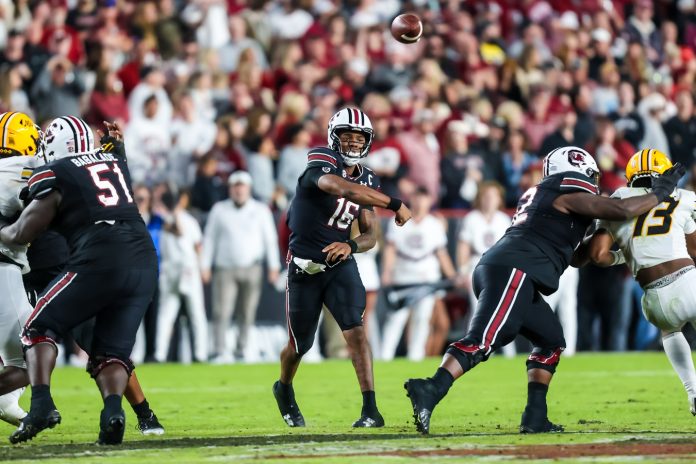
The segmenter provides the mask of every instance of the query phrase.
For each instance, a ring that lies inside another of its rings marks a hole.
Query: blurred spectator
[[[447,236],[442,220],[430,214],[433,198],[426,188],[418,187],[412,195],[411,204],[413,219],[401,228],[391,221],[385,235],[386,243],[382,260],[382,286],[394,285],[425,284],[436,282],[442,278],[454,278],[455,270],[447,250]],[[430,322],[436,298],[433,292],[417,301],[411,307],[395,308],[388,314],[383,328],[382,359],[387,360],[393,359],[404,328],[409,318],[408,351],[408,359],[414,361],[422,360],[425,356],[426,343],[430,329]]]
[[[170,127],[156,118],[159,107],[159,101],[154,94],[144,100],[142,110],[138,111],[137,115],[131,119],[125,131],[124,138],[129,159],[129,168],[133,181],[139,183],[145,183],[149,185],[165,180],[167,173],[168,153],[171,146]]]
[[[612,345],[612,327],[616,326],[615,322],[620,316],[620,311],[615,310],[622,304],[624,272],[623,266],[617,266],[606,268],[600,268],[593,265],[588,265],[580,269],[580,278],[577,304],[578,318],[578,332],[577,347],[578,351],[610,350]]]
[[[123,93],[123,85],[115,72],[109,70],[101,69],[97,74],[94,90],[91,95],[89,103],[89,109],[86,115],[86,120],[90,125],[95,126],[102,124],[103,121],[113,121],[118,123],[124,128],[129,119],[129,115],[127,102]]]
[[[600,185],[603,191],[612,192],[626,184],[625,172],[625,168],[630,158],[636,150],[629,142],[618,137],[615,127],[611,121],[603,118],[604,119],[598,119],[596,139],[586,147],[595,159],[601,172]]]
[[[0,105],[5,112],[10,109],[28,114],[30,117],[34,117],[33,110],[30,106],[29,99],[22,86],[22,65],[3,65],[0,69]]]
[[[153,119],[162,126],[168,126],[171,122],[173,110],[170,99],[164,87],[166,81],[164,73],[159,69],[154,67],[146,66],[140,70],[140,77],[141,81],[134,87],[128,98],[128,105],[131,118],[135,120],[143,116],[145,106],[142,104],[153,95],[157,101],[157,106],[155,114],[147,118]]]
[[[36,108],[36,119],[40,122],[48,121],[63,115],[81,115],[80,106],[80,96],[85,90],[82,72],[74,67],[71,61],[57,54],[49,60],[34,83],[31,91],[32,101],[41,102]]]
[[[363,109],[370,118],[373,126],[374,136],[369,155],[361,162],[373,170],[380,177],[382,192],[389,196],[400,197],[402,193],[410,190],[409,186],[402,184],[410,182],[404,178],[408,171],[408,164],[403,150],[392,130],[390,121],[391,105],[387,97],[374,93],[369,93],[363,103]]]
[[[280,191],[279,195],[284,195],[289,202],[294,197],[298,179],[307,166],[307,156],[309,148],[310,135],[301,123],[287,128],[286,133],[290,143],[282,149],[279,156],[277,180]]]
[[[669,150],[670,155],[673,162],[679,162],[690,168],[692,164],[696,161],[696,114],[694,110],[694,98],[692,92],[685,90],[678,93],[676,97],[677,114],[667,121],[664,125],[664,131],[668,138]]]
[[[624,33],[625,37],[628,42],[634,41],[638,42],[645,48],[648,58],[652,62],[656,62],[661,58],[659,52],[662,48],[660,34],[653,20],[653,0],[637,0],[634,4],[634,11],[627,21]]]
[[[525,151],[525,141],[524,134],[520,131],[513,130],[508,134],[507,147],[502,157],[502,177],[501,182],[505,190],[505,205],[511,208],[516,206],[518,200],[523,192],[520,186],[520,181],[525,170],[536,161],[530,154]]]
[[[310,13],[300,7],[301,0],[282,0],[276,3],[275,7],[269,12],[268,20],[275,37],[282,39],[298,39],[304,35],[314,21]]]
[[[422,109],[413,114],[413,130],[397,135],[397,141],[403,149],[409,168],[407,177],[413,184],[423,186],[428,192],[432,199],[438,199],[440,191],[440,146],[434,134],[435,126],[435,115],[431,109]]]
[[[230,199],[217,203],[210,212],[205,229],[202,262],[204,281],[209,282],[212,274],[214,360],[221,362],[231,361],[227,339],[228,325],[237,305],[241,314],[239,333],[234,351],[235,359],[243,359],[250,328],[254,321],[263,283],[262,260],[266,261],[268,282],[274,283],[278,276],[279,264],[278,238],[272,215],[267,206],[251,198],[252,177],[246,172],[238,171],[231,175],[228,182]]]
[[[201,276],[200,261],[202,234],[199,224],[187,211],[189,204],[189,194],[183,191],[180,195],[167,191],[161,200],[167,209],[166,222],[170,223],[171,229],[163,232],[160,239],[161,257],[161,269],[159,279],[159,306],[157,344],[155,359],[160,362],[166,362],[175,321],[178,316],[183,300],[189,324],[193,335],[193,360],[199,362],[207,361],[208,347],[207,324]]]
[[[164,223],[163,219],[157,212],[161,212],[161,207],[153,208],[152,195],[150,190],[145,185],[134,184],[133,189],[133,197],[139,212],[145,223],[152,239],[158,258],[158,262],[160,262],[161,254],[160,240]],[[148,362],[155,360],[154,356],[156,347],[157,329],[159,308],[159,286],[158,286],[145,314],[143,321],[145,336],[145,360]]]
[[[470,150],[468,139],[469,129],[464,121],[453,120],[448,123],[447,129],[447,143],[445,149],[445,154],[440,163],[440,169],[442,176],[442,187],[443,191],[441,203],[441,207],[450,209],[470,207],[477,194],[479,182],[483,181],[484,160],[480,153]]]
[[[252,50],[256,63],[265,71],[268,67],[268,63],[263,49],[257,40],[248,36],[247,26],[245,20],[241,16],[235,15],[231,15],[228,20],[230,36],[230,40],[218,50],[221,70],[228,73],[233,72],[237,69],[242,52],[248,49]]]
[[[619,86],[618,92],[619,98],[619,107],[609,115],[614,122],[615,127],[625,140],[635,147],[638,147],[644,136],[644,125],[641,117],[636,110],[635,105],[635,92],[633,86],[627,82],[622,82]]]
[[[211,210],[214,204],[225,199],[226,195],[226,189],[223,180],[217,175],[218,167],[218,162],[216,158],[213,154],[207,154],[198,160],[198,165],[195,180],[191,192],[191,207],[205,214]]]
[[[168,179],[173,182],[181,188],[192,184],[195,176],[195,161],[199,159],[214,146],[218,128],[214,123],[203,118],[200,113],[196,111],[195,105],[191,94],[185,92],[180,94],[177,103],[177,114],[171,124],[172,147],[169,151]]]
[[[663,113],[665,109],[666,102],[664,97],[658,93],[652,93],[641,100],[638,106],[638,112],[642,119],[645,130],[644,135],[638,146],[647,148],[656,149],[670,156],[669,144],[665,133],[662,126]]]

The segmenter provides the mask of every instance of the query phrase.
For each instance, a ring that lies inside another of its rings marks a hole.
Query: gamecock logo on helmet
[[[581,152],[577,150],[570,150],[568,153],[568,160],[570,164],[576,166],[580,166],[585,163],[585,155]]]

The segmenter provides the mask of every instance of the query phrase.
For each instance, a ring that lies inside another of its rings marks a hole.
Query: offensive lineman
[[[281,353],[281,377],[272,387],[281,415],[290,427],[305,426],[304,419],[295,400],[292,382],[303,355],[311,348],[323,303],[329,309],[342,330],[349,347],[363,397],[361,416],[352,427],[381,427],[385,424],[376,404],[370,347],[363,326],[362,318],[366,302],[366,294],[352,254],[366,251],[376,244],[374,205],[396,212],[396,224],[403,225],[411,218],[411,212],[401,201],[378,192],[379,180],[373,172],[358,163],[368,154],[373,138],[373,131],[369,118],[360,109],[345,107],[332,116],[328,125],[328,148],[315,148],[309,151],[307,167],[298,180],[295,196],[288,213],[290,235],[286,305],[289,341]],[[357,217],[360,235],[350,240],[351,224]]]
[[[589,245],[589,256],[595,264],[606,267],[627,262],[634,276],[645,292],[642,301],[643,311],[647,319],[661,330],[664,351],[681,380],[687,392],[691,413],[696,416],[696,374],[689,344],[680,330],[686,322],[696,323],[696,271],[692,257],[696,255],[696,193],[678,188],[674,193],[648,212],[636,218],[624,221],[600,221]],[[611,197],[628,198],[649,192],[655,179],[673,165],[668,157],[658,150],[645,149],[633,155],[626,167],[627,187],[618,189]],[[622,251],[611,251],[614,241]]]
[[[588,226],[594,217],[622,220],[644,213],[667,199],[685,170],[679,164],[654,181],[651,193],[626,199],[610,199],[599,195],[598,182],[599,170],[591,155],[579,147],[567,146],[552,151],[543,160],[544,179],[521,197],[511,226],[500,241],[482,256],[474,272],[473,282],[478,301],[467,335],[449,347],[439,368],[431,379],[409,379],[404,385],[412,404],[416,428],[423,434],[428,434],[432,410],[446,394],[455,380],[489,357],[495,349],[512,341],[519,332],[533,343],[534,348],[527,361],[528,387],[527,405],[522,415],[520,433],[562,432],[562,427],[548,421],[546,398],[549,385],[565,345],[562,328],[556,316],[541,295],[555,292],[560,276],[569,264],[578,265],[574,251],[580,243]]]
[[[23,276],[24,286],[33,307],[38,301],[39,295],[49,286],[50,282],[60,275],[69,258],[69,248],[64,237],[56,231],[48,230],[31,243],[27,255],[31,271]],[[90,127],[82,119],[72,116],[58,117],[48,125],[44,139],[44,158],[49,162],[68,156],[91,153],[94,151],[94,136]],[[131,376],[124,394],[136,414],[138,421],[137,429],[144,435],[164,435],[164,429],[147,402],[134,370]],[[96,319],[91,319],[71,330],[71,335],[81,349],[89,353],[92,346],[92,336]],[[29,383],[27,378],[22,385]]]
[[[154,292],[157,278],[157,259],[152,241],[132,199],[130,180],[120,128],[115,124],[105,123],[109,134],[102,138],[102,148],[96,153],[63,158],[35,170],[28,183],[30,203],[16,222],[0,229],[0,241],[9,246],[19,246],[31,242],[50,226],[65,236],[70,247],[70,256],[63,273],[55,279],[43,293],[24,327],[23,339],[32,394],[30,411],[10,438],[11,443],[26,442],[42,430],[59,424],[61,419],[50,393],[50,381],[57,353],[55,338],[92,317],[96,318],[88,369],[95,380],[104,400],[104,408],[101,413],[99,444],[118,444],[122,442],[126,419],[120,402],[133,368],[129,358],[137,329]],[[76,151],[85,151],[86,141],[82,136]]]

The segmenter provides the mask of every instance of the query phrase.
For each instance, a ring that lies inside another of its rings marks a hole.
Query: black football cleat
[[[107,418],[103,410],[100,422],[100,431],[97,443],[99,445],[118,445],[122,443],[125,430],[125,414],[123,410]]]
[[[39,432],[48,428],[53,428],[61,422],[61,418],[60,413],[55,409],[53,409],[44,415],[35,414],[31,412],[25,417],[21,421],[18,428],[13,432],[9,438],[11,443],[15,444],[33,439]]]
[[[291,388],[290,394],[286,396],[281,392],[280,381],[276,381],[273,386],[273,393],[282,417],[288,426],[293,427],[305,427],[305,421],[295,400],[294,396],[294,392]]]
[[[385,423],[383,418],[381,414],[377,411],[371,414],[362,413],[360,418],[353,423],[352,427],[357,428],[377,428],[384,427]]]
[[[561,425],[554,424],[548,420],[545,414],[542,415],[531,413],[526,408],[523,413],[520,428],[520,433],[525,434],[548,433],[558,433],[564,431],[564,427]]]
[[[441,398],[432,382],[428,379],[410,379],[405,382],[404,386],[411,401],[414,421],[418,432],[425,434],[429,433],[430,422],[431,416],[435,406],[437,405]]]
[[[165,435],[165,429],[158,420],[157,416],[151,411],[149,417],[140,418],[139,416],[138,420],[137,429],[144,435]]]

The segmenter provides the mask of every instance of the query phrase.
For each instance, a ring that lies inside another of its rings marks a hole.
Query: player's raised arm
[[[611,250],[614,240],[606,229],[599,229],[593,236],[589,244],[589,249],[588,251],[589,257],[593,264],[602,267],[608,267],[624,263],[625,259],[621,251],[615,251]]]
[[[685,174],[685,168],[678,162],[662,175],[653,180],[652,192],[644,195],[623,199],[614,199],[582,192],[568,194],[558,197],[554,202],[554,206],[562,212],[578,214],[584,216],[610,220],[625,220],[639,215],[648,211],[664,201],[674,190],[679,180]]]
[[[372,188],[347,181],[340,177],[334,174],[325,174],[317,179],[317,186],[323,191],[329,194],[345,198],[355,203],[365,206],[375,206],[391,210],[397,214],[395,220],[398,225],[404,225],[411,217],[411,213],[408,207],[400,200],[396,198],[392,198]]]

